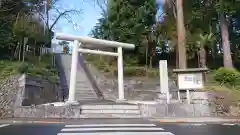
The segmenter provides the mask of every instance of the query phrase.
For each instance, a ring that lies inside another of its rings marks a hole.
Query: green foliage
[[[129,77],[144,77],[155,78],[159,76],[159,72],[158,69],[150,68],[135,66],[133,65],[136,65],[134,62],[132,64],[126,63],[124,67],[124,76]],[[100,59],[99,56],[87,55],[89,56],[85,56],[85,57],[87,61],[88,62],[94,65],[96,68],[104,73],[108,73],[112,75],[117,76],[117,65],[113,64],[109,64],[107,59],[109,58],[103,56],[102,55]]]
[[[2,60],[4,61],[0,61],[0,79],[2,79],[6,77],[8,77],[12,75],[18,74],[18,69],[21,64],[20,62],[14,61]]]
[[[25,73],[30,76],[35,76],[47,79],[48,80],[53,83],[55,83],[59,81],[58,73],[57,69],[54,68],[51,64],[52,60],[51,62],[53,56],[49,54],[50,55],[47,55],[43,56],[41,61],[38,61],[36,57],[34,57],[27,60],[29,61],[19,64],[20,65],[16,68],[19,74],[20,73]]]
[[[58,43],[60,46],[65,46],[69,45],[69,42],[67,41],[62,41]]]
[[[68,54],[70,50],[69,46],[69,42],[65,41],[62,41],[58,43],[60,44],[58,45],[63,46],[63,53],[67,53]]]
[[[51,33],[46,30],[44,32],[44,26],[37,21],[39,20],[35,20],[28,15],[21,15],[16,18],[16,21],[13,27],[13,32],[15,36],[19,39],[24,38],[22,37],[27,37],[36,41],[36,42],[47,43],[48,43],[49,38],[48,37]]]
[[[235,85],[239,84],[240,78],[240,72],[235,69],[219,68],[219,69],[215,71],[214,77],[215,81],[219,82],[219,83],[228,85],[233,86],[237,86]]]
[[[129,76],[146,76],[146,72],[147,74],[146,69],[147,68],[137,67],[125,67],[124,70],[124,75]]]
[[[123,42],[131,43],[136,45],[135,51],[124,51],[125,56],[129,55],[128,59],[139,59],[137,60],[139,63],[145,52],[147,44],[143,44],[143,42],[147,37],[151,35],[151,30],[156,21],[155,16],[156,16],[157,8],[156,0],[133,0],[129,1],[123,0],[109,0],[107,6],[107,10],[106,12],[92,30],[90,35],[96,38],[112,40]],[[155,44],[151,44],[149,51],[157,45]],[[153,39],[153,37],[150,38],[149,41]]]

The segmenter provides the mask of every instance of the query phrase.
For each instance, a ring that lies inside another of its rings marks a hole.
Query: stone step
[[[83,114],[140,114],[141,113],[140,110],[124,110],[120,109],[120,110],[115,109],[107,110],[93,110],[89,109],[91,110],[88,109],[84,110],[83,108],[82,113]]]
[[[82,105],[81,108],[84,109],[88,110],[86,109],[91,110],[109,110],[113,109],[122,110],[120,109],[124,110],[126,109],[133,110],[137,110],[139,109],[138,105],[97,105],[91,104],[93,105]]]
[[[76,83],[75,87],[81,89],[92,89],[92,86],[82,85],[77,85]]]
[[[84,93],[89,94],[95,94],[95,92],[96,91],[92,90],[87,89],[89,90],[80,89],[76,89],[76,93],[75,91],[76,95],[77,93],[82,94],[86,94]]]
[[[83,98],[87,98],[91,97],[89,98],[96,97],[97,97],[97,95],[91,94],[92,95],[88,94],[90,95],[77,94],[76,93],[75,97]]]
[[[81,80],[77,78],[76,79],[76,84],[86,84],[84,85],[88,84],[86,85],[91,85],[89,81],[87,80]],[[70,82],[70,80],[68,79],[65,81]],[[66,78],[67,78],[67,77],[66,76]],[[70,77],[69,76],[69,78],[70,78]]]
[[[125,114],[84,114],[79,116],[81,117],[79,118],[123,118],[127,119],[125,118],[133,119],[134,118],[138,119],[139,118],[143,118],[143,116],[141,115],[137,115],[131,114],[133,115]]]
[[[76,88],[76,93],[80,93],[84,94],[85,93],[95,93],[95,91],[90,89],[84,89]]]
[[[83,80],[76,78],[76,84],[85,84],[90,82],[87,80]]]
[[[92,85],[87,83],[83,84],[85,83],[76,83],[75,87],[80,88],[92,88]]]
[[[93,90],[87,89],[89,90],[80,89],[76,89],[76,93],[84,94],[87,93],[91,94],[95,94],[95,91]]]
[[[95,94],[95,91],[93,90],[87,89],[89,90],[80,89],[76,89],[76,92],[75,93],[83,94],[87,93],[88,94]]]
[[[88,80],[86,76],[76,76],[76,79],[77,81],[88,82]]]
[[[90,94],[94,94],[95,95],[96,94],[95,91],[91,90],[86,91],[82,90],[76,90],[75,94],[82,94],[82,95],[86,94],[86,95]]]
[[[94,90],[84,90],[80,89],[82,90],[78,89],[80,90],[76,90],[75,94],[96,94]]]
[[[83,101],[90,101],[98,99],[97,97],[93,97],[89,98],[91,97],[87,98],[78,98],[76,97],[75,99],[80,102]]]
[[[81,95],[87,95],[85,96],[90,95],[95,95],[97,94],[91,91],[88,91],[84,92],[76,91],[75,94],[78,95],[78,94]]]
[[[79,81],[88,81],[87,76],[82,75],[77,75],[76,77],[78,81],[79,78]],[[65,74],[67,78],[70,78],[70,74],[66,73]]]
[[[76,84],[75,87],[78,88],[91,89],[92,87],[92,85],[88,84],[90,85],[86,84]]]
[[[85,98],[86,99],[96,99],[98,97],[95,95],[90,95],[86,96],[80,95],[75,96],[76,98],[81,99]]]
[[[88,96],[76,95],[75,98],[80,99],[96,99],[98,97],[94,95],[89,96],[88,94]]]

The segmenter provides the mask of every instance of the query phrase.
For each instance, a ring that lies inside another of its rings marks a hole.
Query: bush
[[[150,77],[155,77],[153,78],[158,77],[159,77],[159,69],[158,68],[156,69],[148,69],[147,72],[147,76]]]
[[[0,79],[11,76],[12,75],[18,74],[17,68],[18,68],[21,63],[19,62],[14,61],[10,61],[6,60],[7,61],[0,61]]]
[[[146,73],[146,68],[140,67],[125,67],[124,70],[124,75],[129,76],[146,76],[147,74],[146,75],[147,71]]]
[[[231,86],[235,86],[239,83],[237,82],[240,81],[240,72],[239,72],[235,69],[220,68],[214,72],[214,80],[222,84],[226,84]]]
[[[18,72],[22,74],[23,73],[27,72],[29,68],[30,67],[28,63],[21,63],[18,68],[18,70],[17,68]]]

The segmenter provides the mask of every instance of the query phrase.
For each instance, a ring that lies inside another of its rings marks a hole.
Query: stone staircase
[[[88,75],[85,70],[84,64],[85,64],[82,58],[81,57],[83,56],[79,56],[79,61],[76,74],[76,92],[75,99],[79,101],[84,100],[95,100],[101,97],[100,92],[95,92],[98,90],[95,90],[92,84],[94,83],[93,80],[90,80]],[[60,70],[60,78],[62,87],[65,94],[65,99],[67,99],[70,80],[71,62],[72,56],[67,54],[57,54],[60,56],[56,57],[57,64]]]
[[[86,105],[82,105],[81,108],[81,117],[84,118],[140,118],[142,117],[141,112],[138,105],[124,104],[101,104],[103,105],[94,104],[88,105],[90,104]]]

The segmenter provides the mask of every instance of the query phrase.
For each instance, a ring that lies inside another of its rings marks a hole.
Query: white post
[[[167,100],[167,103],[171,102],[170,101],[170,95],[168,91],[166,94],[167,98],[166,96]]]
[[[123,58],[122,47],[118,47],[118,70],[117,68],[118,72],[118,100],[121,101],[125,100],[124,97],[124,89],[123,74]]]
[[[181,98],[181,95],[179,89],[177,93],[178,95],[178,99],[180,102]]]
[[[76,77],[77,68],[78,58],[78,52],[79,42],[76,40],[75,40],[73,45],[72,52],[72,58],[71,69],[70,78],[69,93],[68,102],[76,102],[75,99],[75,93]]]
[[[187,102],[189,105],[191,100],[190,97],[190,91],[188,90],[186,90]]]
[[[159,61],[159,65],[160,81],[160,92],[164,94],[166,94],[167,98],[167,102],[169,103],[170,97],[169,91],[168,80],[168,73],[167,60],[161,60]]]

